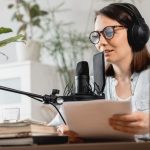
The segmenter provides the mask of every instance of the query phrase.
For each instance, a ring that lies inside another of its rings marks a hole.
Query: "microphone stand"
[[[34,99],[44,103],[45,104],[51,104],[54,108],[55,106],[55,108],[59,114],[65,125],[66,123],[63,117],[58,109],[55,105],[61,105],[63,103],[63,99],[62,101],[61,96],[60,98],[55,95],[58,94],[59,94],[59,90],[55,89],[52,90],[52,94],[50,95],[42,95],[44,96],[37,94],[31,93],[19,90],[17,90],[15,89],[2,86],[0,86],[0,90],[8,91],[11,92],[24,95],[28,96]]]
[[[55,89],[54,88],[51,95],[42,95],[44,96],[37,94],[31,93],[23,91],[10,88],[2,86],[0,86],[0,90],[8,91],[11,92],[24,95],[28,96],[32,98],[39,98],[37,100],[46,103],[44,104],[48,104],[52,103],[60,105],[60,104],[61,103],[57,102],[57,98],[59,98],[55,95],[59,93],[59,90]]]

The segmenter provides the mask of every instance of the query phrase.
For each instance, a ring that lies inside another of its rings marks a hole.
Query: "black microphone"
[[[75,82],[75,92],[73,89],[74,86],[71,86],[72,88],[67,87],[67,85],[65,89],[66,91],[63,93],[69,93],[65,96],[61,96],[61,98],[62,98],[64,102],[71,101],[84,101],[100,99],[104,99],[105,97],[104,93],[102,92],[104,91],[98,92],[96,94],[95,89],[94,83],[93,86],[94,90],[92,90],[92,87],[89,82],[90,81],[89,70],[88,62],[84,61],[82,61],[77,63],[76,71]],[[68,88],[68,92],[66,89]]]
[[[75,94],[84,95],[88,95],[90,94],[89,85],[89,79],[90,81],[89,72],[89,67],[87,62],[85,61],[80,61],[82,62],[78,62],[77,65],[76,69],[75,84]]]

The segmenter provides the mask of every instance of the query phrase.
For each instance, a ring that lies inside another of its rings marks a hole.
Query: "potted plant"
[[[17,48],[16,48],[18,56],[18,59],[22,61],[27,60],[32,60],[37,61],[39,58],[40,54],[40,50],[42,43],[39,42],[40,38],[41,38],[40,36],[42,33],[43,27],[42,20],[48,13],[40,8],[40,5],[35,1],[37,0],[24,1],[26,0],[16,0],[14,4],[9,4],[8,7],[10,9],[14,9],[14,13],[12,17],[12,20],[16,20],[14,21],[18,22],[19,26],[17,33],[20,34],[20,33],[24,34],[26,41],[26,45],[25,45],[22,43],[17,43]]]
[[[38,37],[42,43],[43,49],[47,51],[52,58],[55,63],[61,79],[63,87],[68,83],[74,80],[71,78],[73,77],[72,73],[73,73],[75,68],[78,61],[83,60],[84,55],[84,50],[88,49],[90,43],[86,34],[73,30],[73,23],[62,21],[64,20],[57,20],[56,16],[65,11],[69,9],[63,9],[64,3],[61,3],[56,6],[46,8],[47,11],[43,11],[40,7],[36,0],[27,1],[23,0],[16,0],[15,6],[14,4],[10,4],[8,8],[12,9],[13,7],[16,10],[13,16],[13,20],[14,19],[20,23],[19,30],[18,28],[18,33],[25,33],[26,38],[35,39],[37,38],[35,32],[40,30],[42,32],[40,32]],[[38,54],[37,53],[35,49],[34,49],[35,54],[34,55]],[[24,10],[24,15],[23,13],[21,10]],[[28,17],[28,20],[24,20],[27,19]],[[27,18],[24,17],[27,16]],[[20,48],[19,51],[20,53]]]
[[[4,39],[0,41],[0,47],[2,47],[10,43],[19,41],[23,41],[24,37],[22,34],[17,34],[19,35],[9,37],[9,38]],[[0,27],[0,34],[4,34],[12,32],[12,29],[10,28],[4,27]],[[0,52],[0,54],[1,54],[7,57],[4,53]]]

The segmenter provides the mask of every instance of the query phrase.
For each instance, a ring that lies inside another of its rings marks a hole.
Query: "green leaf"
[[[40,19],[38,18],[32,21],[33,26],[34,25],[40,27]]]
[[[20,34],[19,35],[11,37],[7,39],[5,39],[1,41],[0,42],[0,47],[2,47],[10,43],[20,41],[24,41],[24,35]]]
[[[15,17],[15,19],[19,22],[23,21],[23,14],[17,14],[16,12]]]
[[[8,7],[10,9],[14,7],[14,4],[9,4]]]
[[[24,23],[24,24],[21,25],[18,30],[17,33],[18,34],[23,31],[24,33],[26,30],[27,26],[28,25]]]
[[[41,17],[42,16],[48,15],[48,12],[46,11],[41,10],[40,13]]]
[[[30,12],[31,18],[33,18],[39,16],[40,16],[40,9],[38,5],[36,4],[34,5],[30,8]]]
[[[1,27],[0,28],[0,34],[12,32],[12,29],[11,28]]]

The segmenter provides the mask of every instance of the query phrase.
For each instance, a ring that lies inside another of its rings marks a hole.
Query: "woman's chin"
[[[114,61],[109,57],[105,57],[105,61],[109,63],[112,63]]]

